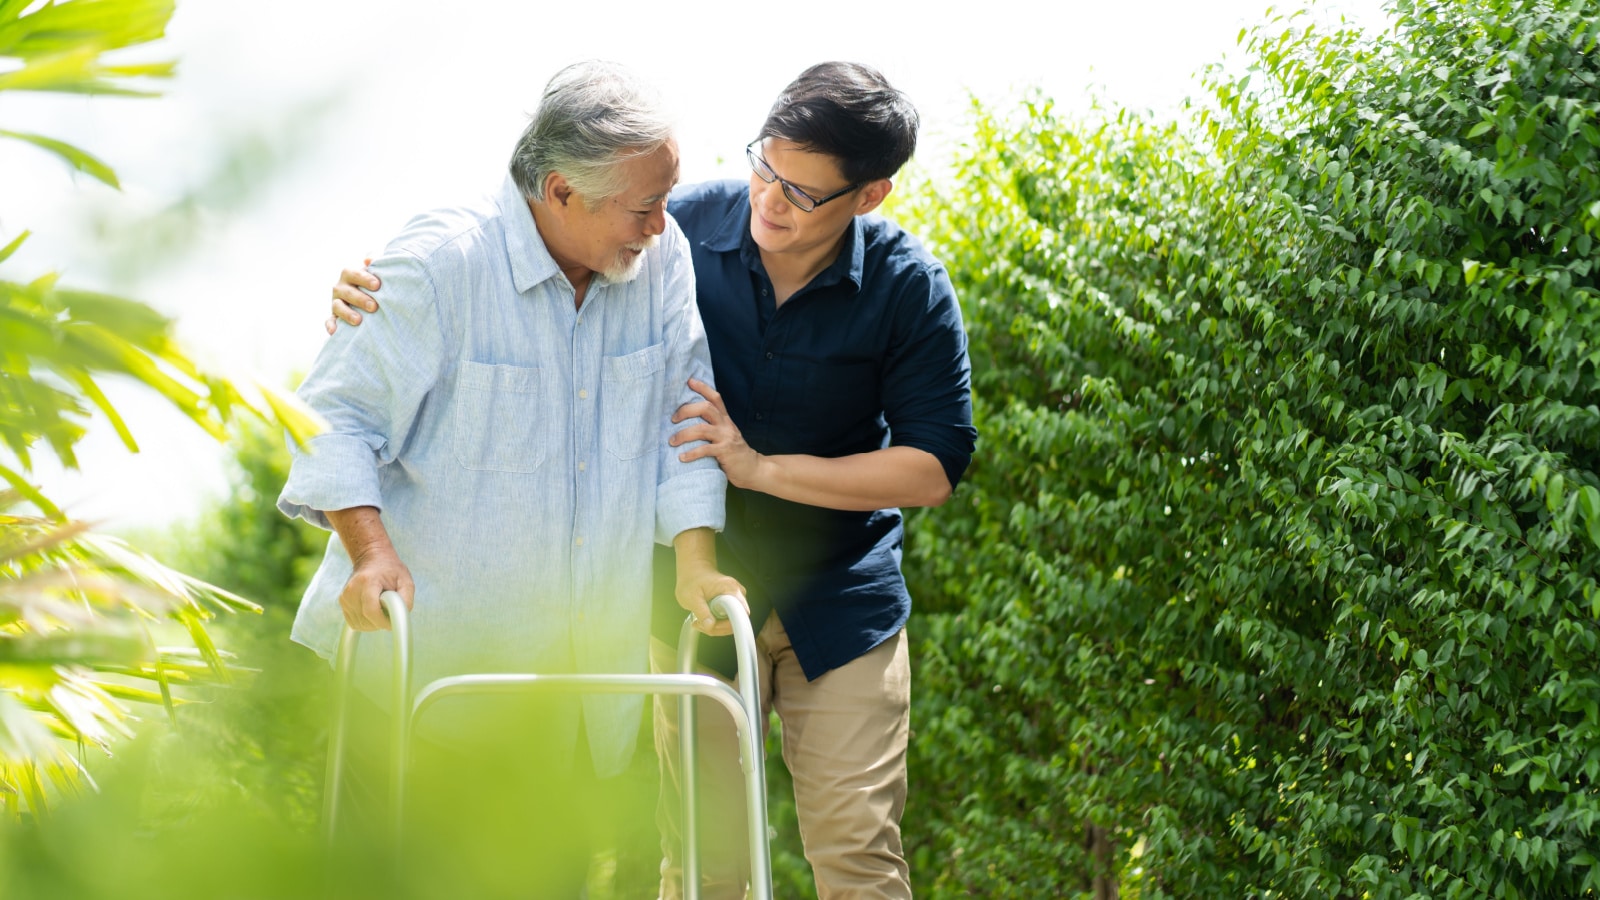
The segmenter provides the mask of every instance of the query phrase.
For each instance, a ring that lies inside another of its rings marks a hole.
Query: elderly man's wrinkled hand
[[[379,598],[384,591],[393,590],[401,595],[409,611],[413,607],[414,585],[408,569],[393,552],[372,552],[355,560],[355,567],[340,596],[340,604],[347,624],[356,631],[389,630],[390,624]]]
[[[708,636],[722,636],[732,634],[732,625],[728,620],[715,618],[710,611],[708,603],[714,598],[725,593],[737,598],[748,615],[749,609],[743,586],[735,579],[711,568],[685,571],[680,567],[676,588],[676,597],[680,605],[693,616],[695,629]]]

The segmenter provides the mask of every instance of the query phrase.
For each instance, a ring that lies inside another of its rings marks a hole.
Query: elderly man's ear
[[[551,173],[546,180],[544,194],[547,206],[558,206],[565,208],[569,203],[574,192],[563,175],[556,173]]]

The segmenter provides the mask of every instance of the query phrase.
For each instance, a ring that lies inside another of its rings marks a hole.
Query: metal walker
[[[688,617],[679,633],[677,674],[467,674],[436,679],[412,696],[410,623],[401,595],[389,590],[379,597],[390,623],[393,644],[392,745],[393,770],[390,794],[394,846],[401,845],[408,762],[417,720],[436,703],[448,697],[472,694],[526,694],[548,692],[608,694],[658,694],[678,696],[683,822],[683,895],[686,900],[698,900],[700,893],[697,798],[696,695],[714,700],[733,718],[737,731],[745,785],[752,900],[773,900],[769,849],[760,697],[755,666],[755,636],[747,615],[736,597],[721,594],[709,603],[713,615],[732,623],[738,665],[737,690],[711,676],[693,673],[699,634]],[[361,633],[344,626],[335,663],[336,693],[324,791],[323,823],[330,842],[335,834],[346,751],[348,698],[353,685],[355,655]]]

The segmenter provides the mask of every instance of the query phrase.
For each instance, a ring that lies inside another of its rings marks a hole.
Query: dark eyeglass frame
[[[756,176],[766,183],[778,182],[786,199],[803,212],[809,213],[824,204],[861,188],[861,183],[853,183],[820,199],[814,198],[800,188],[778,175],[764,158],[755,149],[756,145],[761,143],[763,139],[758,138],[746,146],[745,151],[748,163]]]

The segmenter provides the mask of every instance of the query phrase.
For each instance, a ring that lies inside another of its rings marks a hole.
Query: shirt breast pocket
[[[602,358],[602,394],[601,425],[603,446],[612,457],[625,460],[638,458],[657,449],[664,443],[662,402],[663,394],[662,373],[665,363],[665,344],[657,344],[623,356]]]
[[[454,449],[458,463],[467,469],[530,474],[543,464],[549,452],[549,420],[553,410],[543,401],[543,372],[537,369],[463,361],[459,370],[457,390],[453,402]]]

